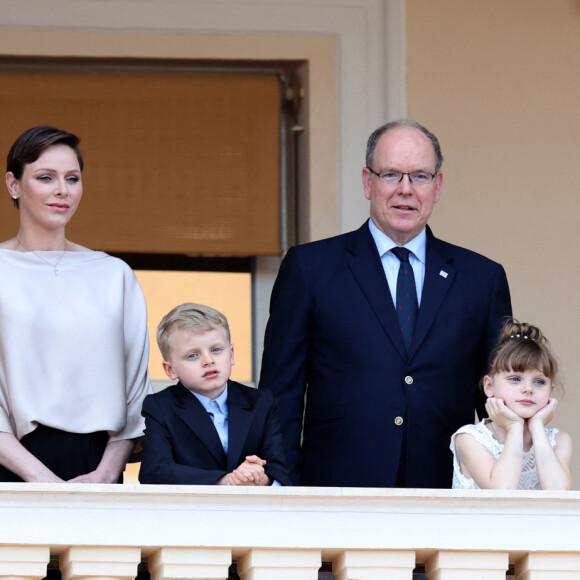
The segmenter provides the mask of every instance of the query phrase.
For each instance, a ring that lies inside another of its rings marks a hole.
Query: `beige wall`
[[[546,2],[523,0],[489,0],[482,2],[471,0],[407,0],[407,113],[425,124],[440,136],[445,157],[443,194],[431,223],[438,236],[474,249],[502,263],[508,272],[515,316],[539,325],[551,340],[561,363],[561,377],[566,388],[553,424],[572,433],[578,449],[572,464],[576,490],[580,485],[580,429],[577,418],[580,401],[580,357],[577,352],[580,346],[580,271],[577,254],[580,243],[580,233],[577,224],[580,213],[580,181],[577,177],[580,154],[580,3],[576,0],[553,0]]]

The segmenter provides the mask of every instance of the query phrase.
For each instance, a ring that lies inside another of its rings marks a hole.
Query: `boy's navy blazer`
[[[289,478],[284,459],[280,432],[277,419],[278,407],[271,393],[248,387],[234,381],[228,380],[228,451],[226,455],[215,427],[208,413],[198,399],[179,382],[157,393],[146,397],[142,412],[146,422],[145,437],[139,479],[141,483],[162,484],[213,484],[224,475],[232,471],[242,463],[247,455],[257,455],[268,462],[263,466],[267,475],[283,484],[289,484]]]

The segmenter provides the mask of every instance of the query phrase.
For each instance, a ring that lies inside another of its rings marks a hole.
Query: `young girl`
[[[557,400],[551,396],[557,372],[557,363],[545,337],[537,327],[511,319],[506,322],[500,334],[497,344],[490,357],[488,374],[483,378],[483,388],[487,398],[486,407],[489,417],[476,425],[465,425],[452,436],[450,445],[454,458],[453,489],[541,489],[548,490],[571,489],[570,465],[572,444],[570,436],[556,428],[545,428],[554,416]]]

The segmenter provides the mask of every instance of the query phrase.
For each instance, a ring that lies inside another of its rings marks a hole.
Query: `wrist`
[[[519,434],[523,434],[524,430],[524,422],[523,420],[521,421],[516,421],[508,423],[505,428],[507,433]]]
[[[100,480],[104,483],[111,484],[116,484],[119,480],[119,475],[109,474],[108,474]]]
[[[508,426],[511,427],[523,428],[526,421],[518,416],[515,417],[510,417],[507,421]]]
[[[528,420],[528,428],[531,433],[538,432],[542,432],[545,430],[545,426],[542,421],[536,419],[534,422],[533,418],[534,419],[533,417]]]
[[[63,480],[58,477],[49,469],[43,464],[39,462],[35,462],[28,470],[27,468],[23,474],[19,474],[24,481],[32,483],[45,483],[62,482]]]
[[[102,483],[110,484],[117,483],[119,479],[120,474],[109,470],[97,468],[94,473],[96,481]]]

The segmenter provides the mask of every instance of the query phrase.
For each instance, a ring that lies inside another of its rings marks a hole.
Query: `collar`
[[[369,229],[381,257],[392,249],[393,247],[398,245],[388,236],[383,232],[373,223],[372,219],[369,219],[368,224]],[[404,245],[403,246],[412,252],[415,257],[425,265],[427,240],[426,227],[420,233]]]
[[[222,413],[227,413],[227,408],[228,386],[226,382],[226,386],[222,394],[215,399],[200,394],[193,391],[190,391],[191,394],[196,397],[208,413],[215,413],[217,405],[217,409]]]

